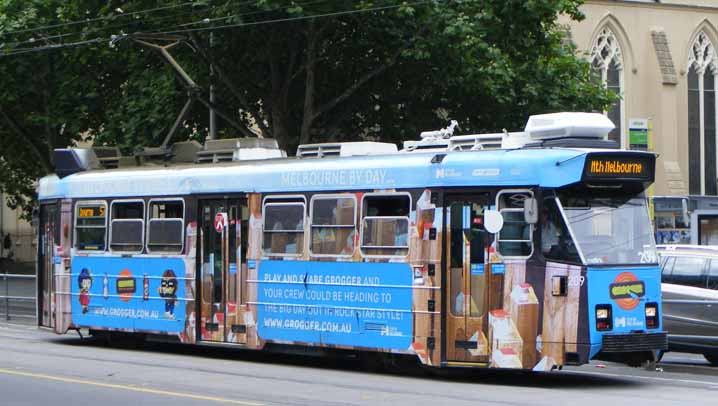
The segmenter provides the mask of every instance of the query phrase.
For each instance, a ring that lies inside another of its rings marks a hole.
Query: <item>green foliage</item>
[[[281,146],[291,152],[299,143],[364,139],[395,141],[415,139],[420,131],[445,126],[447,118],[458,119],[464,132],[521,128],[530,114],[565,110],[602,111],[617,97],[591,81],[590,66],[579,57],[556,22],[559,13],[581,20],[580,0],[332,0],[267,0],[243,1],[222,0],[149,2],[139,0],[98,2],[83,0],[0,0],[0,114],[0,187],[14,197],[12,203],[27,207],[31,202],[33,180],[52,170],[50,151],[88,137],[101,144],[118,145],[126,154],[141,146],[156,146],[164,138],[188,96],[183,83],[156,52],[132,40],[139,38],[158,43],[161,32],[201,29],[194,32],[178,32],[182,42],[169,51],[199,86],[198,95],[207,99],[210,82],[210,61],[216,68],[214,79],[218,106],[238,124],[239,129],[220,119],[220,135],[229,137],[246,135],[250,127],[278,140]],[[208,115],[205,107],[196,102],[175,141],[207,133]],[[34,47],[98,39],[98,43],[34,53],[12,54]],[[65,23],[72,25],[18,32],[35,27]],[[113,35],[122,40],[109,45]]]

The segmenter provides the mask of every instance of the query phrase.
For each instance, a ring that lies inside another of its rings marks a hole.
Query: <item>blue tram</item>
[[[169,162],[106,169],[98,168],[88,150],[57,150],[58,173],[39,180],[38,308],[40,324],[62,334],[71,329],[87,328],[95,333],[123,332],[188,343],[224,343],[255,350],[284,345],[414,355],[426,366],[479,366],[543,371],[604,356],[643,361],[667,345],[661,322],[660,275],[644,190],[654,181],[655,154],[620,150],[605,138],[612,125],[602,114],[560,113],[531,117],[524,132],[454,137],[449,129],[422,134],[422,141],[407,142],[399,152],[394,144],[368,143],[319,144],[300,146],[297,157],[287,158],[268,140],[223,140],[222,148],[200,147],[191,162]]]

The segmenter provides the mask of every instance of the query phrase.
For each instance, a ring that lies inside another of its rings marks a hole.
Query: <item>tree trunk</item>
[[[311,136],[310,132],[313,123],[316,117],[314,109],[315,107],[315,88],[316,82],[315,71],[316,65],[318,33],[315,26],[314,20],[310,20],[308,24],[307,35],[306,64],[306,71],[305,92],[303,112],[303,118],[300,133],[300,140],[299,144],[305,144],[310,142]]]
[[[280,149],[287,151],[288,154],[292,154],[296,146],[296,139],[292,137],[289,122],[289,115],[287,111],[278,106],[272,109],[271,114],[272,132],[274,137],[278,144]]]

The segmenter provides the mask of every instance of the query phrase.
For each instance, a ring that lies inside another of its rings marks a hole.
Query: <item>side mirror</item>
[[[534,198],[528,198],[524,200],[524,219],[526,223],[532,224],[536,224],[538,221],[538,213],[537,200]]]
[[[485,210],[484,215],[484,226],[486,230],[490,233],[495,234],[499,232],[503,228],[504,222],[503,216],[499,211],[495,210]]]

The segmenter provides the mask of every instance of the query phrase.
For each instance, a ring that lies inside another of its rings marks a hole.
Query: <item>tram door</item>
[[[484,211],[490,205],[488,193],[479,195],[449,197],[446,213],[447,227],[447,282],[448,305],[445,329],[446,339],[446,360],[451,361],[485,362],[488,360],[485,337],[486,311],[488,304],[488,296],[486,268],[486,249],[490,244],[490,235],[484,228]]]
[[[39,319],[39,325],[47,327],[54,327],[55,324],[53,300],[54,290],[54,261],[55,257],[54,246],[59,243],[60,233],[58,221],[58,210],[56,204],[45,204],[40,206],[38,229],[38,265],[37,286],[38,290],[37,303]]]
[[[200,257],[198,274],[200,281],[200,317],[198,337],[205,341],[245,343],[246,339],[244,322],[240,316],[240,307],[246,303],[246,244],[249,213],[245,199],[222,199],[204,200],[200,202],[200,228],[201,236],[198,240]]]

